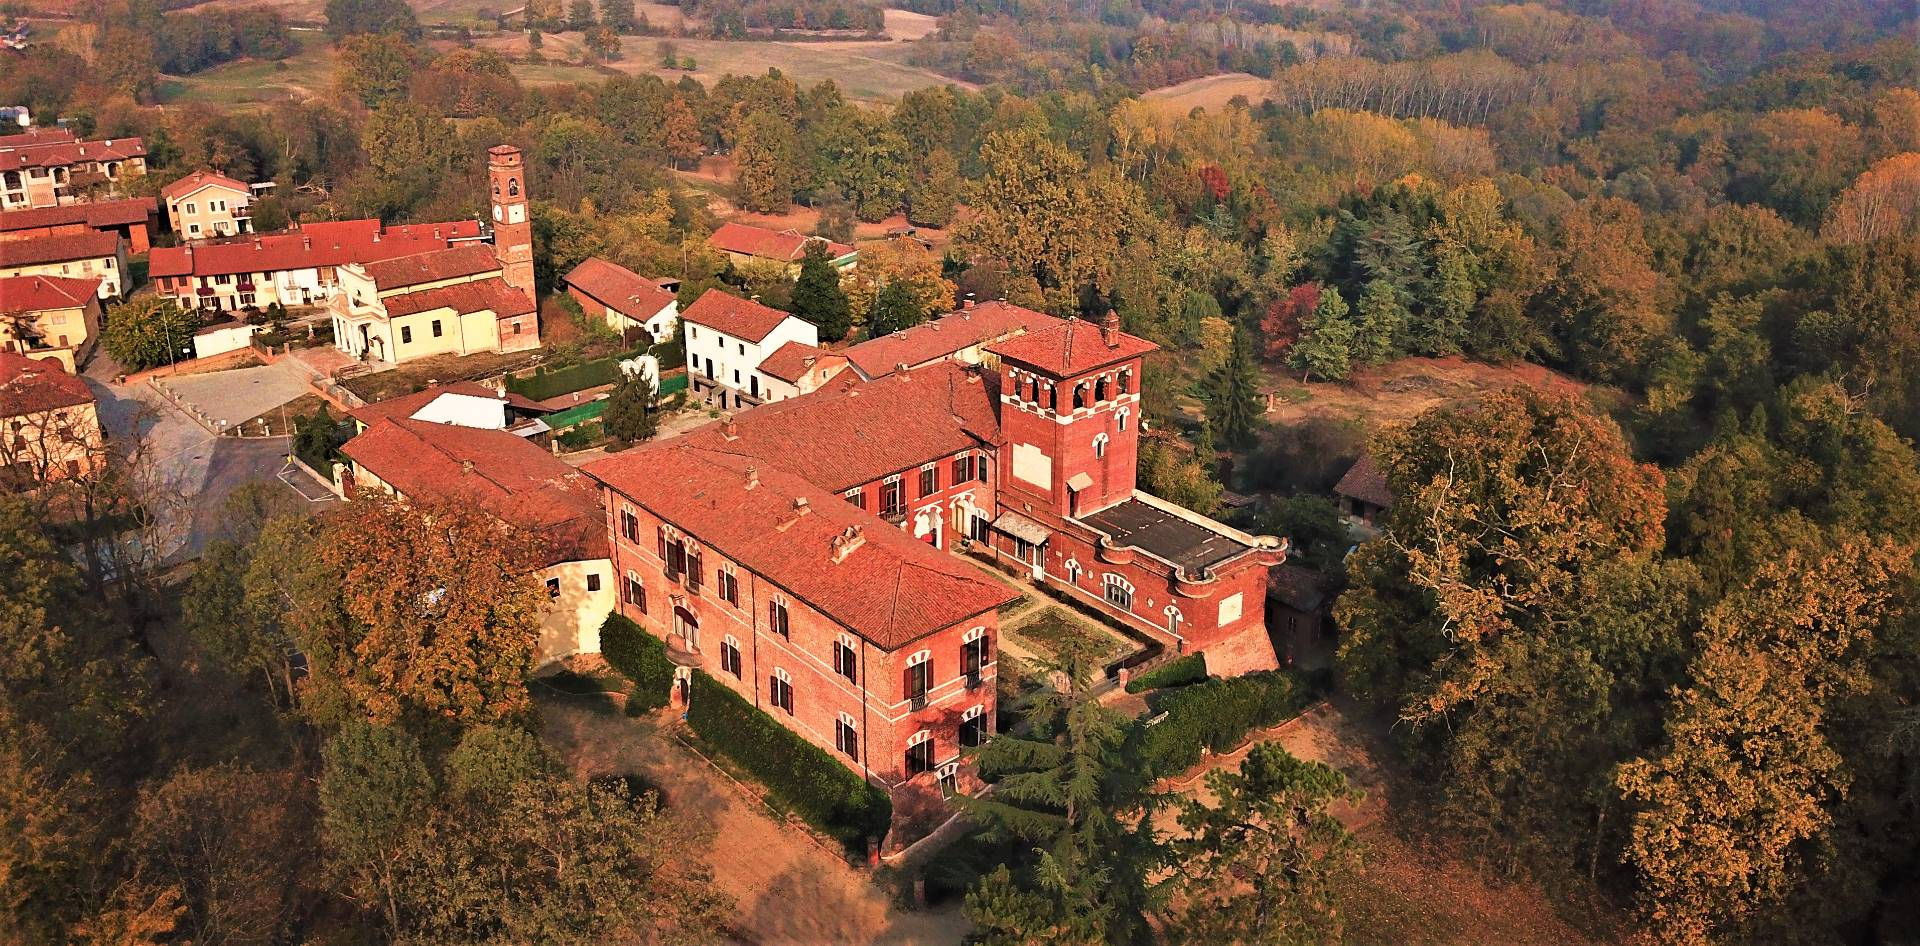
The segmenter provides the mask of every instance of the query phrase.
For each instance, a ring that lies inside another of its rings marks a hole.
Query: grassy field
[[[325,95],[332,81],[332,52],[319,33],[294,33],[302,47],[300,53],[280,62],[244,61],[229,63],[190,76],[162,78],[159,87],[160,102],[170,105],[199,102],[229,106],[259,104],[290,99]]]
[[[1228,73],[1195,79],[1150,91],[1142,95],[1142,100],[1183,116],[1198,106],[1212,111],[1223,107],[1236,95],[1244,96],[1250,104],[1256,104],[1268,98],[1271,81],[1246,73]]]

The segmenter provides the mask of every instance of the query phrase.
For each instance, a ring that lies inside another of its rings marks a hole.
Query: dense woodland
[[[945,16],[921,61],[983,89],[929,88],[876,107],[772,73],[712,83],[620,75],[592,85],[523,87],[496,53],[423,38],[391,4],[333,0],[337,97],[257,111],[149,106],[156,72],[279,49],[272,16],[102,11],[92,55],[45,45],[0,58],[0,97],[102,136],[146,135],[157,185],[199,166],[282,183],[266,215],[464,219],[483,211],[482,152],[504,140],[527,149],[542,283],[591,254],[683,283],[684,300],[726,283],[816,320],[834,341],[913,324],[969,295],[1122,321],[1167,350],[1149,373],[1142,486],[1208,512],[1224,487],[1268,495],[1255,524],[1292,535],[1302,558],[1340,574],[1340,686],[1391,720],[1408,768],[1432,793],[1443,840],[1566,898],[1598,899],[1658,943],[1893,943],[1920,933],[1920,614],[1914,610],[1920,510],[1920,101],[1911,6],[1846,0],[1307,5],[938,2],[913,8]],[[473,815],[549,811],[564,843],[568,812],[593,803],[526,740],[515,666],[467,668],[415,705],[386,691],[395,667],[346,654],[382,654],[393,601],[350,593],[309,627],[311,584],[351,581],[327,550],[399,535],[405,517],[383,510],[324,538],[250,531],[193,580],[219,583],[233,614],[186,616],[186,627],[247,629],[204,647],[285,721],[277,749],[243,764],[172,745],[165,680],[128,616],[101,612],[26,508],[0,520],[11,642],[0,699],[0,880],[9,941],[270,942],[321,928],[435,942],[572,941],[602,927],[523,928],[506,893],[472,891],[476,922],[435,907],[455,858],[501,856],[449,843]],[[1343,838],[1293,839],[1295,888],[1263,891],[1281,922],[1221,928],[1245,902],[1143,925],[1158,896],[1130,826],[1065,797],[1131,810],[1154,803],[1116,775],[1091,790],[1068,775],[1127,768],[1115,723],[1069,699],[1025,755],[997,760],[1035,787],[1008,836],[1048,841],[984,880],[968,908],[994,943],[1146,940],[1175,929],[1262,942],[1336,941],[1318,878]],[[1331,381],[1410,354],[1537,362],[1586,385],[1583,398],[1510,391],[1437,411],[1362,441],[1352,431],[1267,426],[1258,396],[1280,382]],[[865,251],[853,281],[733,270],[706,248],[708,204],[674,175],[715,153],[731,158],[733,203],[760,212],[812,207],[830,236],[897,213],[953,234],[945,257],[896,246]],[[1343,561],[1321,491],[1364,448],[1399,497],[1383,535]],[[1272,77],[1272,100],[1172,114],[1138,97],[1147,87],[1230,69]],[[616,919],[709,929],[714,909],[688,880]],[[288,694],[274,633],[314,656],[316,687]],[[1281,780],[1316,812],[1344,790],[1312,771]],[[565,888],[541,918],[626,895],[625,888]],[[838,29],[834,5],[792,4],[793,27]],[[254,850],[202,845],[236,823]],[[495,602],[467,636],[514,623]],[[657,871],[639,844],[600,852]],[[641,802],[622,830],[644,839],[652,811]],[[318,862],[332,892],[311,889],[304,865]],[[358,811],[365,796],[402,807]]]

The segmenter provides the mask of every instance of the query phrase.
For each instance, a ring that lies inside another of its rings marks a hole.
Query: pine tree
[[[1289,349],[1289,360],[1292,366],[1312,376],[1327,380],[1344,380],[1350,372],[1357,330],[1349,316],[1349,308],[1338,288],[1330,285],[1324,287],[1319,295],[1318,303],[1302,329],[1301,336]]]
[[[655,386],[652,380],[638,375],[625,377],[615,388],[602,415],[602,425],[606,433],[623,444],[630,444],[651,438],[657,429],[659,416],[654,403]]]
[[[1259,430],[1264,412],[1259,389],[1259,379],[1253,355],[1251,342],[1245,330],[1235,327],[1228,357],[1207,381],[1211,399],[1209,418],[1229,446],[1245,447],[1254,440]]]
[[[570,0],[567,24],[569,30],[583,32],[595,24],[594,8],[591,0]]]
[[[622,34],[629,34],[637,32],[638,21],[636,16],[634,0],[599,0],[600,22]]]
[[[917,325],[925,320],[926,314],[921,308],[912,286],[904,282],[896,281],[887,284],[879,293],[869,320],[867,334],[869,338],[876,338]]]
[[[1358,327],[1354,356],[1364,364],[1378,364],[1391,360],[1404,352],[1402,340],[1406,334],[1409,317],[1407,309],[1397,290],[1384,279],[1374,279],[1367,284],[1356,307]]]
[[[840,341],[846,337],[850,329],[850,312],[848,300],[839,283],[839,273],[832,261],[824,241],[815,240],[809,243],[802,261],[801,271],[792,294],[793,313],[816,326],[822,339],[828,341]]]

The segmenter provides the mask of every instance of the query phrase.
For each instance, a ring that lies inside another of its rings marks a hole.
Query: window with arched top
[[[1093,440],[1093,445],[1096,458],[1105,458],[1109,439],[1108,434],[1102,433],[1095,436]]]
[[[508,196],[513,197],[519,196],[520,192],[520,186],[517,179],[510,178],[508,184]]]
[[[1118,373],[1117,380],[1118,393],[1123,395],[1131,393],[1132,385],[1132,370],[1130,369],[1123,369]]]
[[[1124,577],[1116,573],[1108,573],[1104,578],[1104,598],[1108,603],[1126,611],[1131,611],[1134,588]]]
[[[1179,636],[1184,619],[1182,612],[1176,606],[1169,605],[1164,608],[1167,629],[1175,636]]]
[[[983,705],[976,704],[963,712],[958,732],[958,741],[962,747],[975,747],[984,743],[986,735],[986,719]]]
[[[1126,408],[1120,408],[1116,413],[1116,417],[1118,430],[1123,432],[1127,430],[1127,426],[1130,418],[1130,409]]]
[[[1109,383],[1106,376],[1102,376],[1095,382],[1094,399],[1096,403],[1103,402],[1109,399]]]
[[[1073,408],[1078,409],[1088,406],[1087,395],[1088,397],[1088,385],[1084,382],[1075,385],[1073,389],[1072,402]]]
[[[905,764],[909,776],[916,775],[934,770],[934,745],[931,732],[927,730],[920,730],[908,739],[905,754]]]

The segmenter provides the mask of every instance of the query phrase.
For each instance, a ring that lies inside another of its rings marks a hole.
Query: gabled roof
[[[132,199],[81,203],[54,207],[25,209],[0,212],[0,232],[75,224],[82,224],[97,229],[143,223],[156,211],[155,198],[136,198]]]
[[[150,255],[151,277],[208,276],[275,272],[370,262],[446,248],[454,241],[478,238],[479,226],[474,220],[384,228],[377,219],[309,223],[296,230],[224,242],[205,243],[194,246],[153,248]]]
[[[0,149],[10,149],[30,145],[57,142],[68,142],[76,140],[76,136],[70,131],[63,128],[35,127],[15,134],[0,136]]]
[[[547,541],[548,548],[541,565],[605,556],[605,523],[596,492],[585,476],[544,449],[510,432],[386,417],[379,420],[340,448],[353,462],[407,497],[474,504],[497,518],[524,529]]]
[[[1058,318],[1006,302],[994,301],[957,311],[938,319],[853,346],[845,351],[846,358],[866,377],[873,378],[889,374],[902,364],[912,367],[951,356],[973,346],[1002,339],[1014,334],[1054,327],[1063,322]]]
[[[846,359],[814,346],[796,341],[789,341],[764,359],[756,369],[762,374],[797,385],[808,371],[823,361],[844,363]]]
[[[14,352],[0,351],[0,417],[17,417],[63,408],[92,403],[94,396],[83,380],[66,372],[58,362],[34,359]]]
[[[905,532],[794,475],[749,458],[710,449],[680,438],[655,442],[588,465],[587,472],[624,497],[681,528],[703,544],[772,582],[886,651],[899,649],[926,635],[973,619],[1017,597],[1012,590],[956,557],[909,537]]]
[[[83,162],[124,160],[134,157],[142,157],[147,153],[143,141],[139,137],[84,141],[75,140],[69,135],[50,135],[41,140],[12,145],[0,144],[0,170],[41,167],[61,167]],[[10,136],[17,139],[27,136]]]
[[[709,289],[697,300],[679,314],[683,322],[710,328],[736,338],[757,343],[763,340],[785,319],[793,317],[788,313],[714,289]]]
[[[533,413],[552,413],[553,409],[543,407],[522,395],[509,392],[504,394],[477,382],[464,381],[432,386],[414,393],[364,405],[351,411],[349,416],[369,425],[385,418],[409,418],[442,396],[449,394],[503,401],[513,408]]]
[[[988,346],[988,350],[1009,361],[1014,361],[1048,375],[1063,378],[1085,373],[1156,350],[1158,346],[1147,340],[1118,331],[1116,318],[1110,332],[1103,326],[1070,317],[1044,329],[1030,332]]]
[[[490,247],[482,244],[464,244],[456,246],[365,263],[365,270],[379,290],[387,290],[464,277],[501,270],[501,265]]]
[[[49,310],[84,307],[95,300],[102,279],[98,277],[76,278],[33,275],[26,276],[0,277],[0,313],[28,313]]]
[[[644,322],[676,302],[675,294],[666,290],[656,283],[617,265],[597,257],[589,257],[565,275],[565,281],[570,286],[616,311],[637,321]]]
[[[807,244],[817,240],[826,243],[830,258],[838,259],[854,252],[855,248],[846,244],[826,240],[790,229],[778,231],[739,223],[724,223],[709,238],[709,245],[721,250],[759,258],[791,263],[799,261],[804,256]]]
[[[1376,466],[1370,456],[1363,454],[1342,477],[1334,488],[1335,494],[1355,499],[1384,508],[1392,507],[1394,499],[1385,476]]]
[[[732,418],[730,424],[709,424],[684,435],[684,439],[719,452],[758,458],[801,476],[821,489],[837,493],[973,448],[1001,442],[997,412],[998,376],[953,363],[943,363],[865,383],[845,373],[814,392],[753,408]]]
[[[119,252],[120,238],[116,233],[95,231],[85,233],[63,234],[19,240],[0,241],[0,266],[21,266],[113,257]]]
[[[528,293],[508,285],[499,276],[446,286],[405,292],[383,298],[380,303],[390,318],[445,308],[464,314],[486,310],[493,312],[496,318],[526,315],[535,313],[535,303]]]
[[[201,189],[209,187],[219,187],[245,194],[251,194],[250,185],[220,173],[210,170],[202,169],[193,172],[171,183],[161,190],[162,197],[171,200],[182,198]]]

